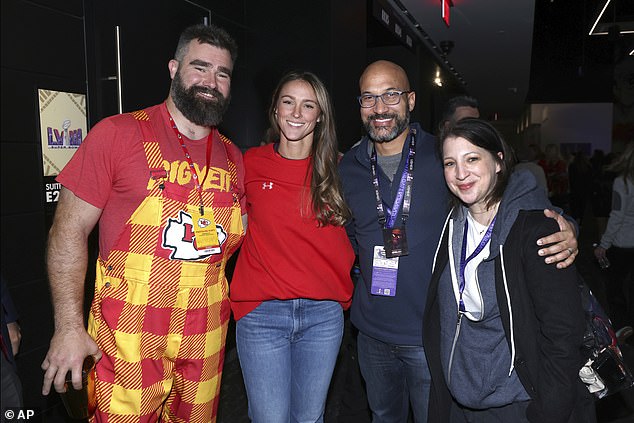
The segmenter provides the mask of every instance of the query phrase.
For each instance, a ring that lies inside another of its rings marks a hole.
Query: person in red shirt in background
[[[562,159],[558,144],[548,144],[545,148],[545,157],[537,163],[543,168],[546,176],[549,194],[549,198],[553,205],[560,207],[565,210],[568,205],[568,164]]]
[[[353,289],[350,272],[355,256],[343,226],[351,214],[343,199],[337,170],[338,154],[332,106],[324,84],[311,72],[291,72],[283,77],[274,93],[268,115],[276,141],[245,152],[245,187],[247,199],[248,227],[229,291],[236,325],[236,343],[249,403],[249,416],[253,422],[323,421],[326,397],[343,334],[343,310],[350,306]]]

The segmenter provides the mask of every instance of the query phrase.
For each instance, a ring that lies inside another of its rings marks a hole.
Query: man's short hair
[[[179,61],[186,55],[188,47],[191,41],[196,39],[203,44],[208,44],[223,49],[227,50],[230,54],[233,64],[237,60],[238,49],[236,41],[231,37],[227,31],[220,27],[215,25],[210,25],[198,24],[186,28],[181,34],[177,46],[175,54],[175,59]]]
[[[470,107],[478,109],[479,107],[477,99],[470,96],[462,95],[451,98],[447,103],[441,119],[441,124],[451,120],[458,107]]]

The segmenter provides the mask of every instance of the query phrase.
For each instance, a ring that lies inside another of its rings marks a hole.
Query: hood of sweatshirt
[[[487,260],[491,260],[499,255],[499,247],[503,245],[518,215],[520,210],[542,210],[546,208],[553,208],[552,205],[532,174],[532,173],[523,169],[519,169],[512,173],[503,195],[498,209],[496,221],[493,230],[490,245],[490,254]],[[455,222],[454,225],[463,225],[466,218],[467,207],[461,207],[454,210],[453,218]]]

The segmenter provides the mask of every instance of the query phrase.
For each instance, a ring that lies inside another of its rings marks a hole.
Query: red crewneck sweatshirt
[[[231,307],[236,321],[257,307],[262,301],[276,299],[284,300],[301,298],[338,301],[345,310],[350,306],[353,289],[350,273],[354,260],[354,253],[344,228],[329,225],[320,227],[312,211],[310,192],[310,180],[311,158],[300,160],[285,159],[276,152],[272,144],[248,150],[244,157],[248,223],[247,233],[242,246],[230,286]]]

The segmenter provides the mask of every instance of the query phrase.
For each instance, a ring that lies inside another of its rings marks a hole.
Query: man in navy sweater
[[[415,423],[426,422],[430,379],[422,341],[422,319],[435,251],[448,209],[448,193],[443,175],[442,164],[435,151],[436,139],[415,123],[410,123],[410,113],[415,105],[416,93],[411,90],[406,72],[399,66],[389,61],[377,61],[367,66],[360,79],[360,113],[367,135],[343,157],[340,167],[345,198],[354,215],[347,229],[359,258],[361,276],[355,288],[351,311],[351,321],[358,329],[358,355],[374,423],[407,423],[410,409]],[[556,213],[547,210],[547,216],[556,217],[562,231],[540,240],[543,245],[555,244],[540,251],[548,263],[557,263],[557,267],[565,267],[572,263],[578,251],[571,225]]]

